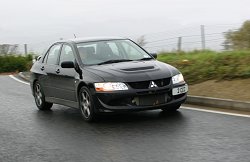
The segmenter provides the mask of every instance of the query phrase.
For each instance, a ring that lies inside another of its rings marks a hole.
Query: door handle
[[[60,69],[57,69],[56,72],[58,75],[60,73]]]
[[[42,71],[45,69],[43,65],[41,68]]]

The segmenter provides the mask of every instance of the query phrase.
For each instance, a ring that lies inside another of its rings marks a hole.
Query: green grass
[[[191,84],[197,83],[212,79],[219,80],[227,80],[239,78],[250,78],[250,51],[237,51],[225,52],[203,51],[191,51],[193,52],[169,53],[162,53],[158,55],[158,60],[172,65],[179,69],[183,74],[186,81]]]

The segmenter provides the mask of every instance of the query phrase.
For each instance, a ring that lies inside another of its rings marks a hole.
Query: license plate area
[[[185,93],[188,91],[188,85],[183,85],[185,86],[176,87],[178,88],[173,88],[172,93],[173,96]]]
[[[152,106],[162,104],[167,102],[170,98],[168,94],[157,94],[153,95],[148,95],[135,97],[132,102],[134,102],[136,105],[141,106]]]

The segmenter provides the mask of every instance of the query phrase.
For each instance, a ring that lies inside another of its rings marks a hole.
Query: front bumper
[[[184,93],[179,95],[173,96],[172,93],[172,89],[178,87],[185,85],[186,84],[180,84],[176,85],[171,85],[163,87],[160,87],[152,89],[132,89],[125,91],[103,92],[95,92],[94,99],[95,104],[98,109],[99,112],[105,112],[126,111],[138,111],[145,110],[160,109],[165,108],[163,109],[169,108],[180,105],[185,102],[185,101],[187,97],[187,93]],[[139,98],[142,102],[138,102]]]

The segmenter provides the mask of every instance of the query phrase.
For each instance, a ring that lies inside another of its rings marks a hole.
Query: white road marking
[[[29,83],[21,80],[13,76],[14,75],[9,75],[9,77],[21,83],[25,84],[30,85]]]
[[[227,115],[234,116],[243,117],[250,118],[250,115],[241,114],[233,113],[226,112],[213,110],[202,109],[189,107],[183,106],[181,106],[181,108],[189,110],[199,111],[204,112],[213,113]]]

